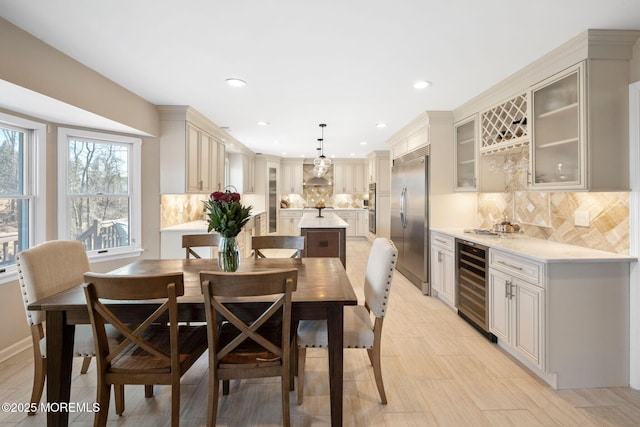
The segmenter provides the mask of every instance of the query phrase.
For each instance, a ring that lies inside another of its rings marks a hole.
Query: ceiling
[[[120,0],[98,1],[74,0],[0,0],[0,16],[156,105],[190,105],[227,131],[251,150],[286,157],[315,157],[321,131],[318,125],[325,122],[324,149],[326,155],[363,157],[372,150],[387,149],[386,140],[424,111],[454,109],[586,29],[640,29],[640,0],[483,0],[400,0],[392,1],[368,0],[312,0],[230,1]],[[247,81],[244,88],[229,87],[224,80],[233,77]],[[433,83],[431,87],[417,91],[412,85],[422,79]]]

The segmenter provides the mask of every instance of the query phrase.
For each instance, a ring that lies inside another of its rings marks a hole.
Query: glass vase
[[[221,271],[230,272],[234,272],[238,270],[240,262],[240,254],[237,242],[236,237],[224,237],[220,236],[218,244],[218,265]]]

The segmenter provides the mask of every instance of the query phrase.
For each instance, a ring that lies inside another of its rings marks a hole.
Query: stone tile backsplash
[[[605,192],[601,193],[583,192],[515,192],[509,193],[478,193],[479,228],[492,228],[495,223],[501,221],[506,215],[509,220],[520,224],[526,235],[533,237],[624,254],[629,253],[629,194],[625,192]],[[585,211],[589,213],[590,227],[574,226],[574,215],[575,211]]]
[[[164,228],[193,221],[202,219],[204,210],[202,201],[206,199],[207,195],[203,194],[165,194],[161,196],[161,228]]]
[[[295,208],[312,207],[321,202],[328,206],[339,208],[362,208],[364,204],[364,200],[368,198],[368,194],[334,194],[333,190],[333,186],[325,186],[319,187],[303,186],[303,194],[281,194],[281,200],[286,200],[289,204],[289,208]],[[303,167],[303,178],[304,182],[313,177],[313,165],[305,164]],[[333,166],[331,166],[325,177],[331,181],[333,180]]]

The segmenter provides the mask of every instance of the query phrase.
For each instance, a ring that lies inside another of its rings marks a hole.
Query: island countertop
[[[313,213],[304,213],[299,223],[298,228],[302,229],[309,228],[317,229],[320,228],[347,228],[349,224],[333,213],[324,212],[322,218],[318,218],[317,213]]]

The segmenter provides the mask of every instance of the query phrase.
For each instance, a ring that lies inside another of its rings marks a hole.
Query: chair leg
[[[171,402],[171,427],[179,427],[180,421],[180,378],[179,374],[175,374],[172,379]]]
[[[381,369],[381,353],[379,347],[374,347],[374,349],[367,349],[368,354],[373,366],[375,380],[381,400],[381,404],[387,404],[387,400],[386,395],[384,388]]]
[[[300,405],[303,403],[304,374],[305,369],[306,355],[306,348],[299,347],[297,351],[298,351],[298,360],[297,364],[298,374],[298,387],[297,385],[298,391],[297,404]]]
[[[149,398],[153,397],[154,394],[153,389],[153,385],[145,385],[145,398]]]
[[[84,357],[81,369],[81,374],[86,374],[90,366],[91,361],[92,357]]]
[[[230,385],[229,380],[223,380],[223,395],[225,396],[229,395],[230,387]]]
[[[46,358],[42,357],[38,357],[38,359],[34,361],[34,374],[32,391],[31,400],[31,408],[35,407],[40,402],[42,395],[44,387],[46,376]],[[28,415],[35,415],[37,411],[29,411]]]
[[[281,380],[282,392],[282,400],[283,422],[283,427],[290,427],[291,423],[290,410],[290,399],[289,392],[290,374],[289,367],[283,368]]]
[[[94,427],[104,427],[106,426],[109,410],[111,384],[105,384],[103,380],[99,377],[97,388],[97,402],[99,405],[99,411],[95,413],[94,423]]]
[[[123,414],[125,409],[124,392],[124,384],[114,384],[114,393],[116,410],[116,414],[121,415]]]
[[[218,380],[217,375],[214,369],[210,368],[209,375],[209,387],[208,400],[207,423],[207,427],[213,427],[216,425],[217,413],[217,408],[219,396],[219,389],[220,385]]]

